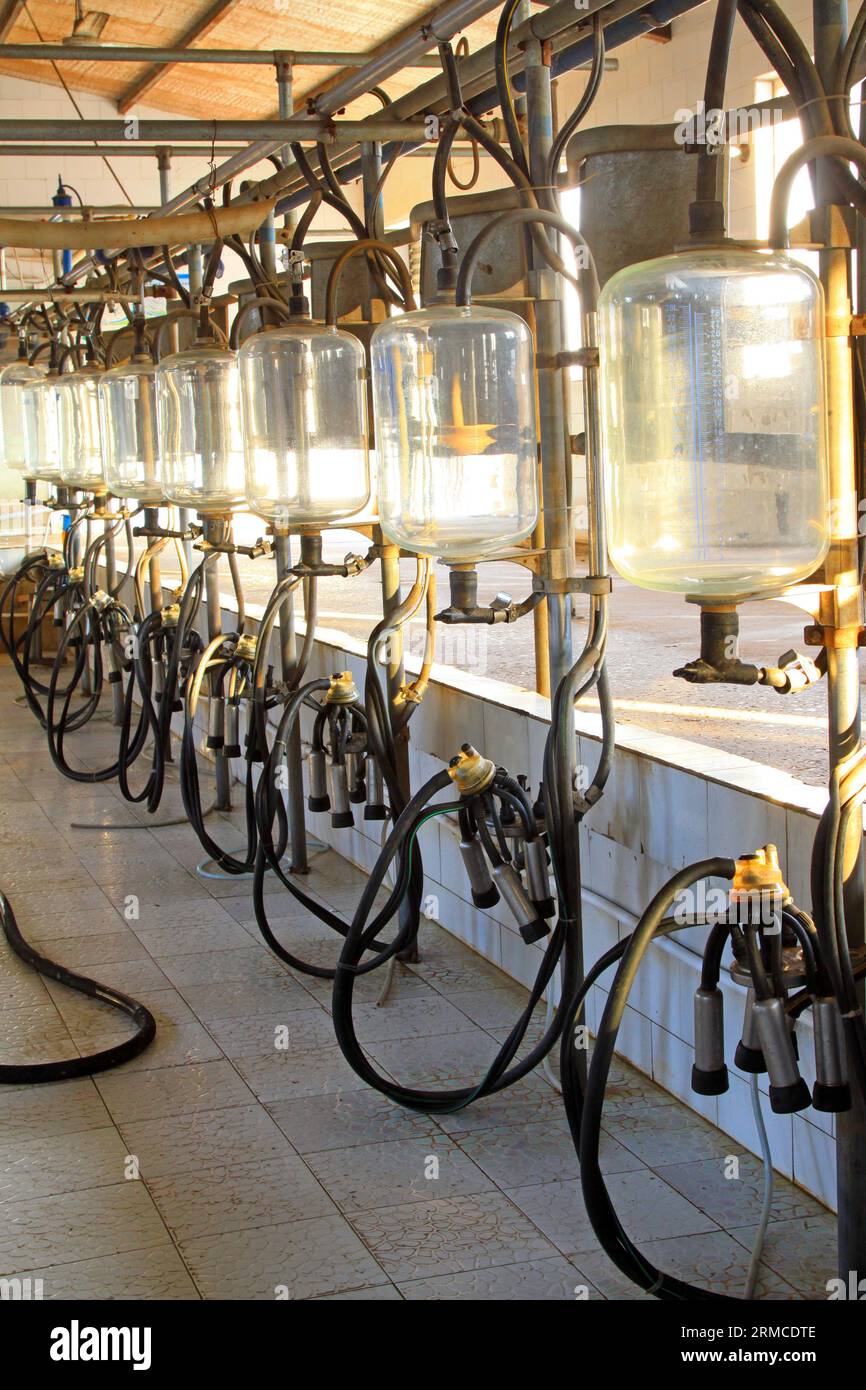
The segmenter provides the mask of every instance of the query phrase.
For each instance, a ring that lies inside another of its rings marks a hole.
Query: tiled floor
[[[0,877],[24,932],[45,953],[141,997],[158,1017],[157,1042],[136,1062],[91,1080],[0,1090],[0,1274],[42,1278],[44,1298],[260,1298],[555,1299],[635,1297],[601,1251],[582,1208],[576,1162],[559,1097],[539,1072],[505,1093],[439,1121],[395,1108],[357,1079],[333,1042],[327,986],[286,970],[262,944],[254,924],[247,882],[203,880],[194,871],[203,854],[190,829],[74,829],[71,821],[121,827],[143,820],[110,785],[74,785],[52,769],[41,732],[28,712],[14,703],[16,684],[7,664],[0,668]],[[661,1267],[733,1293],[741,1292],[760,1205],[760,1166],[740,1150],[738,1179],[725,1177],[725,1159],[739,1147],[630,1068],[618,1065],[608,1107],[603,1157],[612,1196],[626,1227]],[[359,984],[358,1032],[377,1064],[404,1082],[451,1085],[476,1079],[525,997],[518,987],[437,926],[424,926],[420,967],[401,967],[387,1004],[375,1006],[381,981],[367,976]],[[107,1008],[40,979],[0,945],[0,1062],[47,1060],[101,1048],[125,1033]],[[814,1199],[780,1179],[765,1254],[760,1293],[774,1299],[821,1297],[834,1268],[834,1220]],[[278,932],[312,959],[334,960],[334,937],[298,912],[286,894],[268,894]],[[358,872],[330,853],[317,859],[308,887],[333,904],[362,879]],[[97,720],[77,745],[80,757],[109,760],[117,745],[110,725]],[[173,779],[158,820],[183,814]],[[219,828],[229,847],[233,828]]]

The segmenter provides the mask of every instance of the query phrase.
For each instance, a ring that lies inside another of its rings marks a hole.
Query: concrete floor
[[[622,1299],[636,1296],[600,1250],[582,1207],[576,1161],[559,1096],[541,1073],[500,1095],[440,1121],[402,1111],[366,1088],[346,1065],[333,1041],[328,986],[285,968],[262,944],[253,920],[248,882],[197,877],[202,851],[188,827],[150,829],[113,787],[66,782],[50,765],[43,735],[27,710],[12,702],[18,690],[8,663],[0,667],[0,885],[12,901],[22,929],[46,954],[138,996],[158,1017],[158,1040],[143,1056],[112,1073],[50,1086],[0,1087],[0,1275],[42,1279],[44,1298]],[[628,1066],[616,1066],[606,1111],[603,1163],[624,1225],[662,1268],[729,1293],[741,1293],[760,1205],[760,1165],[738,1145]],[[402,968],[387,1004],[376,1007],[380,981],[366,976],[360,987],[359,1033],[377,1064],[403,1082],[447,1086],[476,1079],[524,1003],[525,992],[437,925],[424,925],[419,965]],[[44,980],[0,946],[0,1062],[50,1060],[104,1047],[127,1032],[106,1007]],[[823,1298],[835,1267],[835,1220],[813,1197],[779,1179],[761,1274],[760,1295],[772,1299]],[[334,961],[334,937],[275,890],[267,898],[278,933],[313,960]],[[346,913],[357,898],[363,876],[331,852],[316,859],[308,885],[324,901]],[[116,752],[116,732],[99,718],[76,741],[77,756],[93,767]],[[177,787],[170,785],[158,821],[182,815]],[[739,1155],[739,1179],[724,1176],[729,1156]],[[275,1029],[288,1027],[288,1049],[275,1048]],[[209,822],[231,849],[236,831]]]
[[[699,654],[699,611],[679,597],[642,590],[616,578],[611,612],[609,670],[618,723],[638,725],[752,758],[820,786],[826,785],[826,688],[823,682],[797,696],[784,697],[764,687],[693,686],[670,673]],[[511,626],[437,628],[437,659],[447,665],[535,689],[533,621],[528,617]],[[741,657],[758,665],[775,664],[782,653],[792,648],[809,653],[802,640],[807,616],[790,605],[772,600],[744,605],[741,611]],[[378,565],[352,580],[320,580],[320,622],[364,640],[381,615]],[[527,574],[514,565],[494,563],[480,565],[479,601],[488,602],[501,589],[521,599],[530,589]],[[247,600],[263,605],[273,588],[274,572],[271,560],[240,561]],[[350,532],[334,532],[326,537],[325,558],[340,561],[349,550],[365,551],[366,538]],[[586,600],[575,599],[575,644],[581,642],[585,628]],[[264,532],[264,523],[246,517],[237,524],[246,541]],[[409,631],[412,649],[420,655],[425,637],[420,618]],[[448,571],[437,566],[440,606],[447,604]],[[414,563],[403,561],[404,583],[412,582]],[[223,589],[230,590],[227,571],[223,573]],[[586,707],[596,707],[590,696]]]

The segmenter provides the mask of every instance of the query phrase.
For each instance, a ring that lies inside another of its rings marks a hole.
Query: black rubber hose
[[[254,872],[253,897],[256,920],[263,938],[274,953],[287,964],[301,972],[321,979],[334,979],[334,968],[316,966],[291,953],[277,938],[268,920],[264,900],[265,873],[269,867],[293,897],[313,915],[343,938],[348,934],[350,924],[326,907],[307,895],[285,871],[281,862],[286,842],[281,830],[281,842],[275,845],[272,839],[272,830],[275,814],[286,816],[282,798],[276,794],[274,771],[277,764],[277,750],[285,751],[301,708],[315,690],[326,690],[330,684],[326,679],[310,683],[296,692],[283,709],[273,748],[266,757],[256,790],[255,803],[258,832],[258,848]],[[388,899],[373,923],[376,934],[391,920],[408,888],[408,882],[402,870]],[[386,949],[377,941],[377,949]]]
[[[740,1301],[697,1287],[660,1271],[642,1255],[621,1226],[607,1190],[598,1162],[604,1099],[619,1030],[634,980],[644,955],[678,894],[707,877],[732,879],[736,868],[733,860],[717,857],[688,866],[673,876],[653,898],[630,937],[598,1027],[584,1095],[581,1089],[572,1029],[579,1005],[572,1001],[562,1036],[561,1053],[561,1079],[568,1120],[579,1161],[584,1204],[595,1232],[607,1254],[624,1274],[645,1290],[662,1299],[696,1299],[714,1301]]]
[[[737,0],[717,0],[716,10],[711,38],[704,93],[704,109],[706,113],[724,110],[725,89],[732,38],[737,15]],[[706,146],[699,152],[697,166],[696,197],[698,201],[714,201],[716,197],[717,156],[712,148]]]
[[[561,1007],[540,1041],[515,1066],[511,1066],[536,1007],[552,977],[565,943],[565,928],[559,922],[548,943],[527,1004],[479,1084],[445,1091],[430,1091],[402,1086],[376,1071],[364,1053],[354,1031],[352,1000],[355,978],[376,968],[402,949],[409,934],[405,926],[386,953],[362,964],[363,953],[371,948],[371,927],[365,926],[375,898],[394,856],[400,854],[423,820],[425,808],[438,792],[451,784],[447,770],[431,778],[409,801],[382,851],[366,885],[338,963],[332,999],[332,1013],[338,1045],[356,1074],[378,1091],[407,1108],[430,1113],[454,1113],[477,1099],[506,1087],[530,1072],[557,1041],[566,1013]],[[436,811],[459,810],[462,803],[449,804]]]
[[[43,975],[114,1008],[130,1017],[137,1030],[132,1037],[114,1046],[90,1055],[67,1059],[63,1061],[0,1065],[0,1083],[23,1085],[47,1083],[88,1076],[114,1068],[138,1056],[150,1045],[156,1034],[156,1024],[153,1016],[145,1006],[124,993],[77,973],[37,952],[22,935],[9,900],[0,891],[0,925],[11,950],[22,960]]]

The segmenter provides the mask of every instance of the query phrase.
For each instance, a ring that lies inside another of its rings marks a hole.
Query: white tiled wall
[[[809,909],[808,859],[824,794],[747,759],[630,726],[619,729],[614,769],[604,796],[581,828],[585,957],[588,964],[630,931],[656,890],[683,864],[715,854],[740,856],[769,841],[776,843],[796,901]],[[748,1079],[731,1061],[741,1029],[745,992],[722,973],[730,1090],[719,1098],[697,1097],[689,1087],[694,1045],[692,999],[698,984],[705,929],[695,929],[653,944],[638,977],[619,1036],[619,1052],[663,1086],[750,1149],[757,1150]],[[549,705],[535,694],[448,668],[435,669],[427,695],[412,719],[411,768],[413,792],[439,770],[466,740],[538,786]],[[524,944],[503,903],[485,912],[474,908],[459,855],[457,827],[444,817],[424,828],[422,842],[427,890],[441,924],[528,987],[541,962],[541,946]],[[792,1116],[773,1116],[766,1096],[767,1077],[759,1077],[775,1166],[832,1206],[835,1199],[834,1118],[811,1110]],[[358,817],[355,830],[332,831],[328,814],[307,815],[312,833],[367,870],[377,857],[383,827]],[[308,678],[350,668],[361,686],[366,656],[360,644],[343,634],[320,629]],[[593,768],[598,754],[598,718],[580,713],[576,719],[581,755]],[[803,1076],[810,1083],[815,1078],[809,1015],[797,1022]],[[606,998],[607,976],[588,1000],[587,1020],[594,1029]],[[308,737],[311,722],[305,713],[301,728]],[[764,780],[766,796],[755,790]]]

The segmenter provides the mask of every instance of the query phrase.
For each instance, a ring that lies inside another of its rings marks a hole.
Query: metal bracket
[[[612,580],[610,576],[594,576],[550,578],[536,574],[533,579],[533,591],[545,594],[558,594],[581,593],[593,596],[603,596],[612,593]]]

